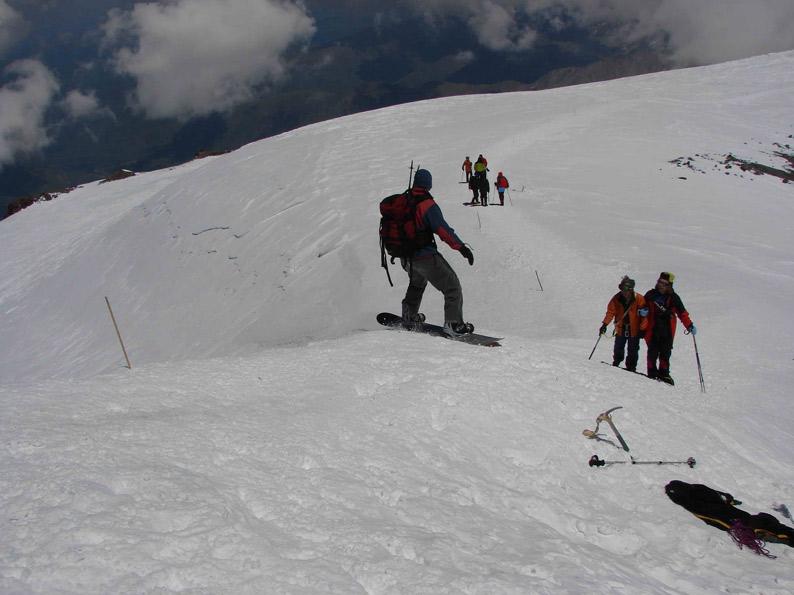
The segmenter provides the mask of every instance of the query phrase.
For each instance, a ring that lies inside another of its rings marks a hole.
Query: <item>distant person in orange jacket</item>
[[[612,366],[619,366],[623,361],[627,345],[628,353],[626,357],[626,369],[630,371],[636,371],[639,355],[639,348],[640,340],[646,330],[648,310],[644,296],[634,293],[635,281],[627,276],[623,276],[618,287],[620,291],[612,297],[608,304],[606,313],[599,331],[601,335],[606,333],[608,324],[613,320],[615,321],[613,359]]]
[[[681,299],[673,289],[674,274],[667,272],[661,272],[655,287],[645,294],[645,300],[649,310],[647,325],[645,336],[648,350],[647,355],[647,373],[650,378],[655,378],[669,384],[675,384],[670,374],[670,359],[676,328],[676,317],[680,320],[688,332],[695,335],[697,331]]]
[[[461,168],[465,173],[465,181],[468,183],[470,180],[472,172],[472,163],[469,156],[466,156]]]
[[[507,188],[509,188],[509,183],[507,179],[503,174],[503,172],[499,171],[495,183],[496,188],[499,195],[500,205],[504,207],[504,194]]]

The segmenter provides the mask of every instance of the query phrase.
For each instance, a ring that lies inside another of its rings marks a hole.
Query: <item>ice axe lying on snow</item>
[[[589,438],[597,438],[598,434],[598,430],[601,422],[606,422],[612,430],[623,448],[627,452],[629,452],[629,448],[622,436],[616,428],[610,414],[614,411],[623,407],[621,405],[610,409],[598,415],[597,422],[595,430],[591,430],[587,429],[583,430],[583,435]]]
[[[612,412],[622,408],[622,406],[616,406],[598,415],[596,427],[594,430],[587,429],[583,430],[583,435],[592,439],[598,439],[598,431],[601,423],[604,422],[611,428],[624,451],[629,452],[629,448],[625,440],[615,426],[611,416]],[[636,461],[632,455],[630,455],[630,461],[611,461],[600,459],[597,455],[593,455],[589,461],[589,466],[594,467],[600,467],[613,464],[630,464],[635,465],[644,464],[662,465],[671,464],[686,464],[691,468],[695,466],[696,462],[694,458],[690,457],[684,461]]]

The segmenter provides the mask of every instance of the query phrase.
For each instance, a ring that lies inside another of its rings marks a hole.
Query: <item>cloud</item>
[[[794,49],[794,3],[790,0],[754,0],[750,2],[731,0],[701,0],[697,2],[687,2],[683,0],[667,0],[660,3],[658,8],[645,24],[647,28],[656,28],[669,33],[672,57],[678,64],[707,64],[748,57],[765,53]]]
[[[498,51],[519,51],[531,48],[537,37],[537,33],[529,25],[519,25],[516,17],[517,15],[515,7],[503,6],[499,3],[491,0],[486,0],[479,3],[478,9],[468,18],[469,25],[478,37],[478,41],[486,48]]]
[[[794,3],[790,0],[699,0],[695,2],[688,0],[601,0],[597,2],[585,0],[543,0],[530,3],[535,11],[563,10],[580,25],[589,26],[609,24],[613,29],[603,37],[605,41],[616,45],[650,39],[663,40],[667,51],[674,62],[681,65],[709,64],[748,57],[769,52],[794,49]]]
[[[7,0],[0,0],[0,57],[22,36],[28,25],[21,15],[8,5]]]
[[[285,69],[284,54],[294,44],[304,42],[315,33],[315,24],[301,3],[284,0],[175,0],[168,3],[139,3],[130,11],[112,10],[104,27],[106,43],[115,48],[113,63],[117,71],[135,78],[134,105],[150,117],[186,119],[228,109],[251,98],[260,86],[283,76]]]
[[[536,39],[535,31],[526,23],[542,22],[556,29],[563,28],[566,22],[589,28],[606,43],[617,46],[643,41],[653,40],[676,63],[682,65],[709,64],[771,52],[794,49],[794,2],[789,0],[636,0],[411,0],[413,9],[431,21],[453,15],[465,20],[483,46],[496,50],[517,51],[531,48]]]
[[[50,141],[44,123],[45,114],[59,89],[59,85],[53,74],[39,61],[27,59],[14,62],[4,69],[4,75],[9,80],[0,90],[0,166],[13,162],[19,154],[34,152],[46,146]]]
[[[449,16],[456,16],[464,20],[475,35],[482,46],[495,51],[519,51],[531,48],[537,37],[536,31],[521,18],[528,13],[522,2],[514,0],[408,0],[414,11],[421,15],[430,23],[434,23]]]
[[[77,90],[71,90],[62,101],[61,105],[68,117],[75,119],[89,116],[97,113],[101,111],[99,103],[93,91],[87,93]]]

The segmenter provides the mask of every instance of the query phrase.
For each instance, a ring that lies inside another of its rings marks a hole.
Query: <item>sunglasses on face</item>
[[[667,281],[663,280],[659,280],[658,283],[659,285],[666,286],[671,286],[671,283]]]

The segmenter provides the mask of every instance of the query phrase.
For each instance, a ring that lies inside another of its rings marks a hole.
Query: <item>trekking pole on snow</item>
[[[122,350],[124,356],[127,364],[127,368],[131,370],[131,365],[121,334],[113,312],[108,298],[106,295],[105,299],[110,315],[112,321],[117,334],[118,339],[120,343]]]
[[[591,359],[595,351],[600,340],[603,335],[601,334],[599,334],[598,338],[592,351],[588,359],[589,360]]]
[[[511,206],[513,206],[513,202],[511,197],[509,189],[507,189],[506,192],[508,196],[508,198],[510,202]]]
[[[696,356],[697,368],[698,368],[699,380],[702,394],[706,392],[704,380],[698,351],[696,339],[693,333],[692,336]]]
[[[600,459],[597,455],[593,455],[589,460],[589,466],[594,467],[602,467],[606,465],[620,464],[643,465],[666,465],[685,464],[692,468],[696,465],[696,461],[693,457],[689,457],[686,461],[637,461],[632,459],[631,461],[622,461],[606,460]]]

